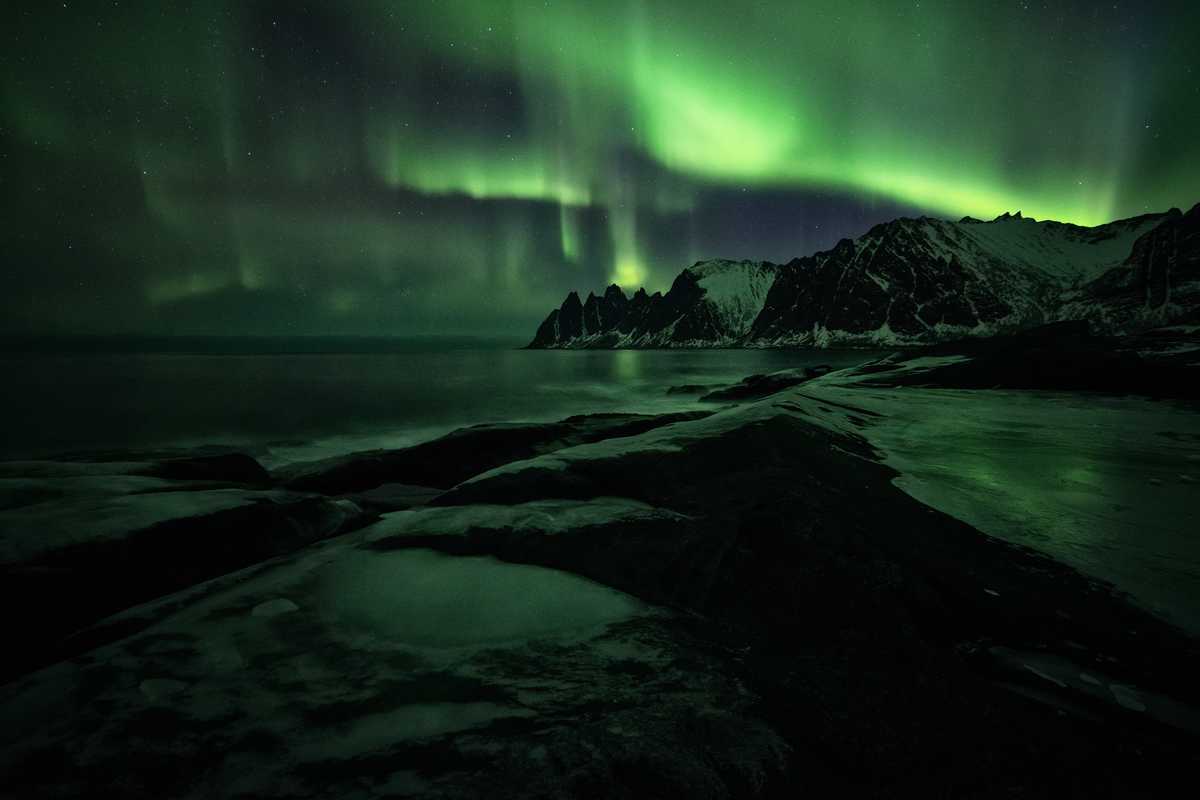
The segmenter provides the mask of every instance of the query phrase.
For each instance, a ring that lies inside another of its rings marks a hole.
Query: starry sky
[[[788,261],[899,215],[991,217],[1005,211],[1086,224],[1196,203],[1200,189],[1200,3],[1108,2],[609,0],[419,0],[116,2],[7,3],[0,32],[1,331],[6,333],[364,335],[528,333],[570,289],[599,290],[609,283],[664,290],[681,267],[711,256]]]

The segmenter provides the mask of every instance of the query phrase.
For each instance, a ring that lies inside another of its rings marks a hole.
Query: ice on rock
[[[261,603],[252,610],[252,616],[256,617],[267,618],[275,617],[298,610],[299,608],[294,602],[286,598],[276,598],[271,600]]]
[[[536,530],[545,534],[560,534],[583,527],[619,522],[666,520],[685,520],[686,516],[664,509],[656,508],[641,502],[622,498],[597,498],[586,501],[556,500],[535,501],[511,505],[478,504],[466,506],[430,507],[395,512],[385,515],[384,519],[369,528],[366,534],[367,541],[377,541],[406,536],[460,536],[471,530]]]
[[[322,740],[302,749],[302,756],[316,760],[338,757],[349,758],[356,754],[371,752],[399,742],[425,739],[485,726],[498,719],[529,716],[533,713],[526,709],[486,702],[464,702],[460,703],[427,703],[404,705],[391,711],[363,716],[351,722],[340,736]]]
[[[1092,576],[1112,582],[1146,606],[1191,631],[1200,633],[1200,540],[1191,535],[1195,511],[1194,485],[1162,478],[1189,452],[1191,437],[1200,436],[1200,416],[1187,408],[1136,397],[1111,397],[1021,391],[924,388],[882,389],[863,385],[852,372],[840,371],[809,382],[789,393],[814,421],[866,439],[899,474],[893,482],[916,500],[973,525],[988,535],[1037,549]],[[871,423],[857,427],[848,421],[853,412]],[[859,412],[842,411],[836,402],[857,408]],[[1113,511],[1112,499],[1120,498],[1120,514]]]
[[[351,551],[329,566],[321,580],[322,611],[343,626],[386,641],[415,647],[452,648],[532,638],[577,630],[583,632],[642,613],[644,605],[628,595],[571,574],[546,568],[500,562],[490,557],[453,557],[422,549],[387,552]]]
[[[194,491],[162,491],[165,483],[156,479],[132,477],[111,480],[104,491],[85,492],[72,485],[66,499],[29,505],[0,513],[0,525],[12,531],[38,531],[38,536],[12,536],[0,538],[0,561],[18,562],[31,560],[58,549],[103,540],[119,540],[136,530],[143,530],[168,521],[217,513],[284,496],[282,492],[221,489]]]
[[[1026,663],[1024,665],[1025,669],[1040,678],[1056,685],[1061,688],[1066,688],[1066,683],[1059,679],[1036,667]]]
[[[1127,709],[1139,712],[1145,712],[1147,708],[1138,692],[1132,688],[1121,684],[1113,683],[1109,688],[1118,704]]]

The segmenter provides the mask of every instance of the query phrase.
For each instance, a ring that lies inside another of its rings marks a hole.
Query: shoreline
[[[344,791],[364,780],[418,794],[467,797],[499,785],[504,796],[672,793],[771,797],[803,786],[824,791],[977,795],[1058,787],[1155,794],[1200,764],[1199,640],[1130,603],[1115,587],[1029,548],[1003,541],[916,499],[895,483],[905,472],[879,436],[902,401],[915,420],[964,405],[922,410],[919,386],[960,379],[962,358],[921,356],[774,382],[746,381],[709,410],[671,415],[587,414],[551,423],[480,424],[406,449],[351,454],[268,473],[246,455],[42,467],[22,483],[25,509],[44,507],[53,489],[91,498],[75,517],[42,518],[42,550],[5,556],[5,601],[40,609],[14,634],[28,660],[0,688],[0,710],[19,723],[4,737],[0,773],[33,796],[107,787],[114,796],[130,795],[123,773],[156,794],[244,791],[270,796],[283,784]],[[105,535],[74,540],[71,526],[98,513],[110,522]],[[170,776],[137,767],[158,757],[176,764]],[[69,712],[50,697],[75,698]]]

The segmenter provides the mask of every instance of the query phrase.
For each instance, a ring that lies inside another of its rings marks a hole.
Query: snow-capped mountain
[[[703,302],[711,307],[723,329],[736,338],[748,333],[762,308],[767,295],[777,276],[778,266],[765,262],[713,260],[694,265],[689,271],[695,277],[700,288],[704,290]]]
[[[590,293],[583,303],[575,292],[570,293],[560,308],[552,311],[539,328],[530,347],[646,347],[733,346],[743,344],[781,267],[767,262],[713,260],[698,263],[682,271],[666,294],[657,292],[650,296],[641,288],[629,300],[618,286],[610,285],[601,298]]]
[[[903,218],[878,225],[856,240],[843,239],[834,248],[780,265],[763,262],[717,260],[698,263],[682,271],[666,294],[638,291],[631,300],[615,285],[582,303],[575,292],[542,323],[530,347],[812,346],[918,343],[1007,331],[1060,319],[1088,319],[1104,330],[1122,333],[1195,315],[1200,299],[1200,205],[1182,214],[1178,209],[1087,227],[1005,214],[988,223],[968,217],[955,222],[931,218]]]
[[[1087,319],[1103,329],[1118,334],[1125,334],[1171,323],[1200,323],[1200,203],[1184,215],[1173,208],[1159,224],[1136,241],[1129,256],[1121,263],[1078,288],[1064,292],[1059,313],[1063,319]]]

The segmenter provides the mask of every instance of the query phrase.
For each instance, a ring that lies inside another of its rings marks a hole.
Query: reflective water
[[[815,385],[806,391],[830,396],[886,415],[862,432],[887,455],[887,462],[903,473],[895,482],[908,494],[993,536],[1037,549],[1094,576],[1111,581],[1143,605],[1192,631],[1200,634],[1200,413],[1188,406],[1142,398],[1066,393],[906,389],[898,391],[817,389]]]
[[[473,646],[595,629],[643,612],[641,604],[629,596],[566,572],[546,568],[501,562],[489,557],[453,557],[427,550],[413,549],[393,552],[349,551],[329,566],[322,576],[319,595],[322,610],[340,630],[360,629],[374,637],[411,646],[439,648]]]
[[[428,340],[397,341],[301,340],[236,346],[236,341],[191,341],[186,352],[174,352],[160,343],[141,352],[0,354],[8,390],[0,394],[0,459],[66,452],[182,445],[228,444],[250,449],[269,465],[373,447],[404,446],[464,425],[486,422],[552,420],[579,413],[625,410],[656,412],[694,406],[695,395],[666,395],[667,387],[682,384],[727,384],[754,373],[814,364],[851,365],[874,357],[863,351],[702,350],[686,351],[529,351],[519,349],[520,341]]]

